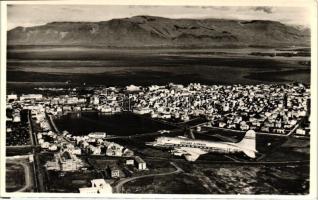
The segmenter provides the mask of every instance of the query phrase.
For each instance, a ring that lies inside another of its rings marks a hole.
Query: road
[[[44,115],[46,115],[46,119],[48,120],[51,130],[52,130],[59,135],[59,139],[60,137],[64,142],[69,143],[73,143],[73,142],[69,140],[69,139],[62,135],[62,134],[59,130],[55,124],[53,118],[52,120],[52,115],[51,115],[47,113]]]
[[[155,131],[157,132],[145,133],[137,134],[125,136],[111,135],[110,135],[105,138],[106,140],[115,139],[125,139],[130,138],[128,139],[142,137],[155,136],[164,135],[165,133],[160,133],[159,131]],[[180,129],[171,129],[173,130],[168,130],[170,131],[166,133],[174,133],[180,132]]]
[[[310,162],[310,160],[297,160],[277,161],[260,161],[256,160],[254,161],[250,161],[238,160],[227,155],[226,158],[227,156],[230,160],[225,161],[223,160],[197,160],[193,163],[198,164],[222,164],[241,165],[279,165],[298,164],[309,164]],[[188,162],[184,158],[180,157],[181,158],[162,157],[154,156],[143,156],[144,159],[157,160],[172,161],[181,162],[179,161]]]
[[[175,174],[181,173],[184,171],[174,163],[172,162],[169,163],[174,166],[176,169],[175,171],[162,173],[157,174],[153,174],[143,175],[141,176],[128,178],[120,180],[114,188],[114,193],[120,193],[122,189],[122,186],[128,182],[139,179],[147,177],[159,176],[163,176]]]
[[[162,124],[164,124],[177,128],[184,128],[184,125],[176,123],[170,122],[166,120],[162,119],[149,117],[144,115],[134,114],[136,113],[130,112],[132,113],[139,117],[140,117],[152,120],[153,121],[158,122]]]
[[[15,164],[23,166],[25,175],[25,183],[24,187],[23,187],[20,189],[14,192],[23,192],[32,186],[32,183],[30,177],[30,169],[28,165],[22,162],[17,162],[13,161],[9,160],[11,161],[7,161],[5,162]]]

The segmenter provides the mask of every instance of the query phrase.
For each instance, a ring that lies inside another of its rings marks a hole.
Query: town
[[[139,137],[143,136],[138,133],[128,136],[124,136],[97,131],[84,135],[78,135],[66,130],[61,130],[54,121],[58,118],[71,113],[94,112],[113,115],[124,112],[128,112],[173,126],[181,132],[186,125],[192,134],[203,134],[211,128],[216,129],[244,132],[252,130],[259,134],[272,135],[280,137],[293,135],[301,137],[310,137],[310,88],[302,84],[244,85],[205,85],[194,83],[185,86],[172,83],[164,86],[153,85],[148,87],[130,85],[124,88],[114,87],[87,87],[83,93],[83,88],[34,88],[39,92],[35,94],[7,94],[6,143],[8,147],[20,146],[33,148],[33,156],[29,156],[29,162],[33,163],[34,173],[39,173],[34,179],[39,191],[43,192],[48,190],[43,182],[43,178],[52,184],[67,176],[72,185],[69,191],[89,194],[98,193],[108,194],[114,192],[120,192],[123,184],[133,178],[163,173],[174,173],[181,170],[174,162],[168,163],[168,167],[158,169],[139,152],[115,141],[112,139]],[[164,135],[175,130],[158,130],[155,135]],[[51,192],[64,192],[60,188],[50,189]],[[70,177],[75,176],[75,172],[82,172],[74,180]]]

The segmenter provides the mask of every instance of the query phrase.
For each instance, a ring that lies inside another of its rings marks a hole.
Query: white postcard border
[[[317,122],[317,95],[317,36],[317,2],[312,0],[226,0],[154,0],[150,1],[144,0],[115,0],[99,1],[95,0],[91,1],[78,0],[78,1],[70,0],[72,1],[5,1],[1,2],[1,77],[1,96],[0,94],[1,102],[0,123],[1,131],[0,140],[1,138],[0,148],[1,152],[0,157],[1,169],[0,173],[1,177],[0,188],[0,197],[20,197],[18,198],[31,197],[66,197],[70,198],[81,197],[107,197],[113,199],[120,199],[124,198],[131,199],[147,199],[151,198],[166,199],[194,199],[198,198],[203,199],[238,199],[297,199],[317,199]],[[194,6],[271,6],[294,7],[310,7],[312,16],[311,19],[311,74],[311,111],[312,109],[311,116],[312,121],[311,121],[310,162],[310,194],[298,196],[296,195],[181,195],[171,194],[167,195],[159,194],[113,194],[104,196],[98,195],[86,195],[74,193],[9,193],[5,192],[5,145],[6,99],[6,39],[7,9],[7,5],[12,5],[14,4],[56,4],[71,5],[75,4],[104,5],[162,5],[171,6],[175,5]]]

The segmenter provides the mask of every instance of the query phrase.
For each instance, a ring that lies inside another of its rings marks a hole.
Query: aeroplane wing
[[[176,148],[171,152],[175,155],[180,156],[184,155],[186,159],[186,160],[191,161],[196,161],[199,157],[199,156],[207,153],[207,151],[202,150],[202,149],[186,147],[179,147],[177,148]]]
[[[212,138],[215,138],[220,140],[224,142],[231,142],[236,143],[237,141],[238,140],[230,137],[228,137],[218,134],[202,134],[200,135],[208,136]]]
[[[237,142],[237,140],[229,137],[223,136],[219,134],[216,134],[212,136],[215,137],[222,140],[222,141],[227,142],[233,142],[233,143]]]

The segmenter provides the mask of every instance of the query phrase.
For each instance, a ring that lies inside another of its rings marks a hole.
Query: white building
[[[139,91],[140,89],[140,87],[139,86],[131,85],[130,86],[126,86],[126,90],[129,91]]]
[[[11,95],[7,95],[7,99],[8,101],[11,100],[17,100],[17,95],[15,94],[9,94]]]
[[[128,160],[126,160],[126,165],[134,165],[134,160],[130,159]]]
[[[44,142],[42,143],[41,144],[41,148],[45,149],[49,148],[50,144],[49,142]],[[39,141],[40,144],[40,140],[42,140],[41,138]]]
[[[106,137],[106,133],[104,132],[92,132],[87,135],[92,138],[97,138],[95,139],[100,138],[105,138]]]
[[[42,94],[28,94],[20,96],[20,100],[30,99],[41,100],[43,98]]]
[[[123,151],[124,147],[118,144],[114,143],[110,143],[107,147],[106,154],[108,156],[121,156],[123,155]]]
[[[107,182],[103,179],[93,179],[92,181],[91,179],[92,187],[79,188],[79,192],[85,194],[111,194],[112,192],[112,188],[109,183],[105,183]]]
[[[59,148],[56,147],[58,146],[54,144],[52,145],[50,145],[48,149],[51,151],[55,151]]]
[[[29,155],[29,161],[31,164],[34,160],[34,155]]]
[[[13,122],[17,122],[15,123],[21,122],[21,117],[18,115],[14,115],[13,118]]]
[[[304,129],[299,128],[297,129],[296,130],[296,134],[305,135],[306,133]]]
[[[79,188],[79,192],[83,194],[98,194],[98,188],[90,187],[86,187],[84,188]]]
[[[143,159],[138,156],[135,156],[136,166],[138,169],[139,170],[145,170],[146,168],[146,163]]]

